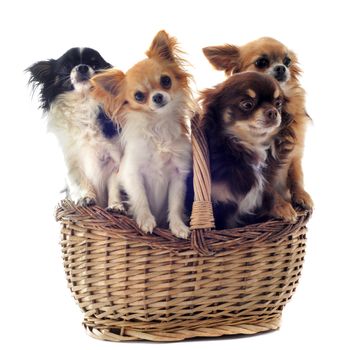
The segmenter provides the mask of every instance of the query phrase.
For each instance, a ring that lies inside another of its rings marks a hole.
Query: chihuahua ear
[[[232,45],[227,44],[220,46],[214,46],[206,47],[202,49],[204,54],[211,64],[218,70],[224,70],[227,76],[233,73],[236,73],[240,71],[240,49]]]
[[[56,61],[52,59],[50,60],[44,61],[40,61],[27,68],[25,71],[30,73],[31,77],[30,75],[29,83],[33,83],[35,85],[43,84],[47,82],[48,83],[50,83],[53,78],[52,68],[55,62]]]
[[[91,81],[94,87],[94,91],[98,91],[102,93],[106,93],[116,97],[119,93],[120,95],[121,83],[126,75],[122,71],[115,69],[108,69],[103,72],[99,73],[92,77]]]
[[[111,117],[118,112],[124,103],[123,88],[124,81],[125,75],[122,71],[114,69],[110,69],[97,74],[91,78],[92,87],[92,93],[95,98],[102,103],[106,111]]]
[[[167,60],[173,63],[176,59],[174,52],[176,49],[177,43],[175,38],[171,37],[163,30],[159,31],[153,40],[151,45],[149,49],[146,53],[146,54],[149,58],[158,57]]]

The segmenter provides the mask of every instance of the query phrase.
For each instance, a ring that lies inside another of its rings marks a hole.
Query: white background
[[[190,62],[199,89],[209,87],[223,79],[223,74],[213,70],[200,51],[202,47],[222,43],[242,44],[262,36],[272,36],[286,44],[298,54],[304,73],[301,81],[307,92],[307,110],[314,120],[307,135],[304,163],[306,188],[313,196],[316,206],[309,228],[307,254],[302,277],[296,293],[284,311],[282,327],[279,331],[252,337],[227,337],[222,339],[157,345],[163,347],[189,349],[208,349],[215,346],[245,349],[277,349],[318,348],[349,349],[349,283],[349,197],[350,91],[349,84],[350,40],[349,11],[345,7],[346,1],[228,1],[105,1],[10,1],[0,4],[1,66],[0,150],[1,154],[1,217],[0,266],[1,272],[0,303],[0,349],[76,349],[149,348],[155,344],[145,342],[116,344],[94,340],[86,335],[81,325],[82,315],[66,286],[59,243],[59,228],[54,219],[53,213],[63,181],[62,158],[54,138],[45,132],[45,120],[41,118],[36,94],[32,99],[23,70],[38,60],[58,57],[72,46],[89,46],[98,49],[106,59],[119,68],[126,69],[144,57],[144,53],[157,31],[163,29],[177,37]]]

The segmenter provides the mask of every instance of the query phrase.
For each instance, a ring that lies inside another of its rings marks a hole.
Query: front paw
[[[154,228],[156,227],[156,221],[154,217],[151,213],[142,213],[136,217],[136,221],[141,230],[146,233],[152,233]]]
[[[314,205],[310,195],[304,190],[302,189],[299,190],[292,194],[292,202],[295,204],[300,206],[304,209],[308,210],[312,209]]]
[[[96,199],[92,197],[86,197],[88,196],[84,197],[83,197],[78,200],[77,203],[79,206],[83,206],[84,207],[96,205]]]
[[[271,215],[276,218],[282,219],[283,221],[295,223],[297,219],[297,213],[294,209],[291,204],[285,201],[278,201],[274,206],[272,210]]]
[[[189,227],[188,227],[179,219],[175,220],[171,220],[169,224],[170,231],[177,237],[180,238],[186,239],[189,237],[190,231]]]
[[[115,202],[111,204],[105,209],[109,212],[110,212],[122,215],[126,215],[127,213],[127,212],[123,203],[119,202]]]

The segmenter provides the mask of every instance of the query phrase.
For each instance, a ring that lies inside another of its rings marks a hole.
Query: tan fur
[[[300,72],[296,55],[283,44],[272,38],[264,37],[246,44],[245,46],[224,45],[207,47],[203,49],[204,54],[216,69],[225,71],[228,76],[235,73],[246,71],[255,71],[264,72],[264,70],[260,69],[255,66],[255,61],[264,54],[277,62],[282,63],[282,59],[287,56],[293,61],[289,69],[290,77],[287,82],[281,84],[286,100],[285,109],[288,114],[292,115],[293,121],[290,127],[294,136],[289,135],[283,136],[285,141],[291,142],[292,149],[272,180],[273,186],[271,189],[274,193],[275,201],[275,205],[271,214],[277,217],[292,221],[296,219],[296,213],[289,202],[300,205],[308,209],[313,207],[312,199],[304,189],[301,161],[303,153],[306,125],[309,119],[305,111],[305,93],[298,80]],[[272,154],[275,154],[273,146]]]
[[[184,68],[184,62],[178,55],[177,42],[164,31],[160,31],[155,37],[147,53],[148,58],[137,63],[125,73],[113,70],[101,74],[93,80],[94,90],[94,95],[104,106],[113,120],[121,124],[121,141],[123,148],[123,155],[120,168],[115,180],[118,189],[122,189],[127,193],[129,200],[129,213],[144,232],[152,232],[156,225],[162,227],[168,225],[172,233],[178,237],[187,238],[190,230],[184,223],[185,180],[191,168],[192,155],[188,127],[188,118],[192,111],[193,104],[191,91],[189,85],[190,76]],[[115,191],[110,210],[121,210],[119,191]],[[170,85],[166,85],[163,81],[164,77],[170,79]],[[160,95],[162,100],[156,100]]]

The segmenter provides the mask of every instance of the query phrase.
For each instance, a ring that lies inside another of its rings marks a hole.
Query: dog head
[[[30,78],[29,82],[33,84],[34,88],[40,86],[40,92],[41,106],[44,110],[48,110],[51,104],[57,96],[65,92],[74,90],[81,91],[89,90],[91,86],[89,79],[96,73],[102,70],[113,67],[109,63],[104,60],[100,54],[96,50],[89,48],[72,48],[65,53],[59,58],[40,61],[30,66],[27,70],[30,74]]]
[[[201,98],[203,102],[204,114],[208,129],[215,133],[219,133],[233,137],[253,145],[262,144],[267,143],[277,130],[281,122],[281,113],[283,102],[283,96],[282,91],[277,82],[267,74],[252,72],[245,72],[236,74],[230,77],[225,81],[214,88],[203,92]]]
[[[94,87],[94,92],[96,97],[102,100],[107,111],[112,115],[117,115],[119,110],[123,105],[125,111],[131,111],[140,112],[145,116],[150,117],[172,115],[169,112],[187,103],[190,95],[189,82],[190,76],[184,69],[184,61],[178,56],[179,52],[175,38],[170,37],[165,31],[160,31],[155,37],[150,47],[146,53],[147,58],[139,62],[125,73],[115,70],[111,70],[98,75],[92,79]]]
[[[203,53],[214,67],[219,70],[224,70],[228,76],[235,73],[247,71],[255,71],[268,74],[275,78],[280,83],[283,88],[296,83],[300,74],[297,58],[295,54],[280,42],[272,38],[264,37],[241,46],[227,45],[207,47],[203,49]]]

